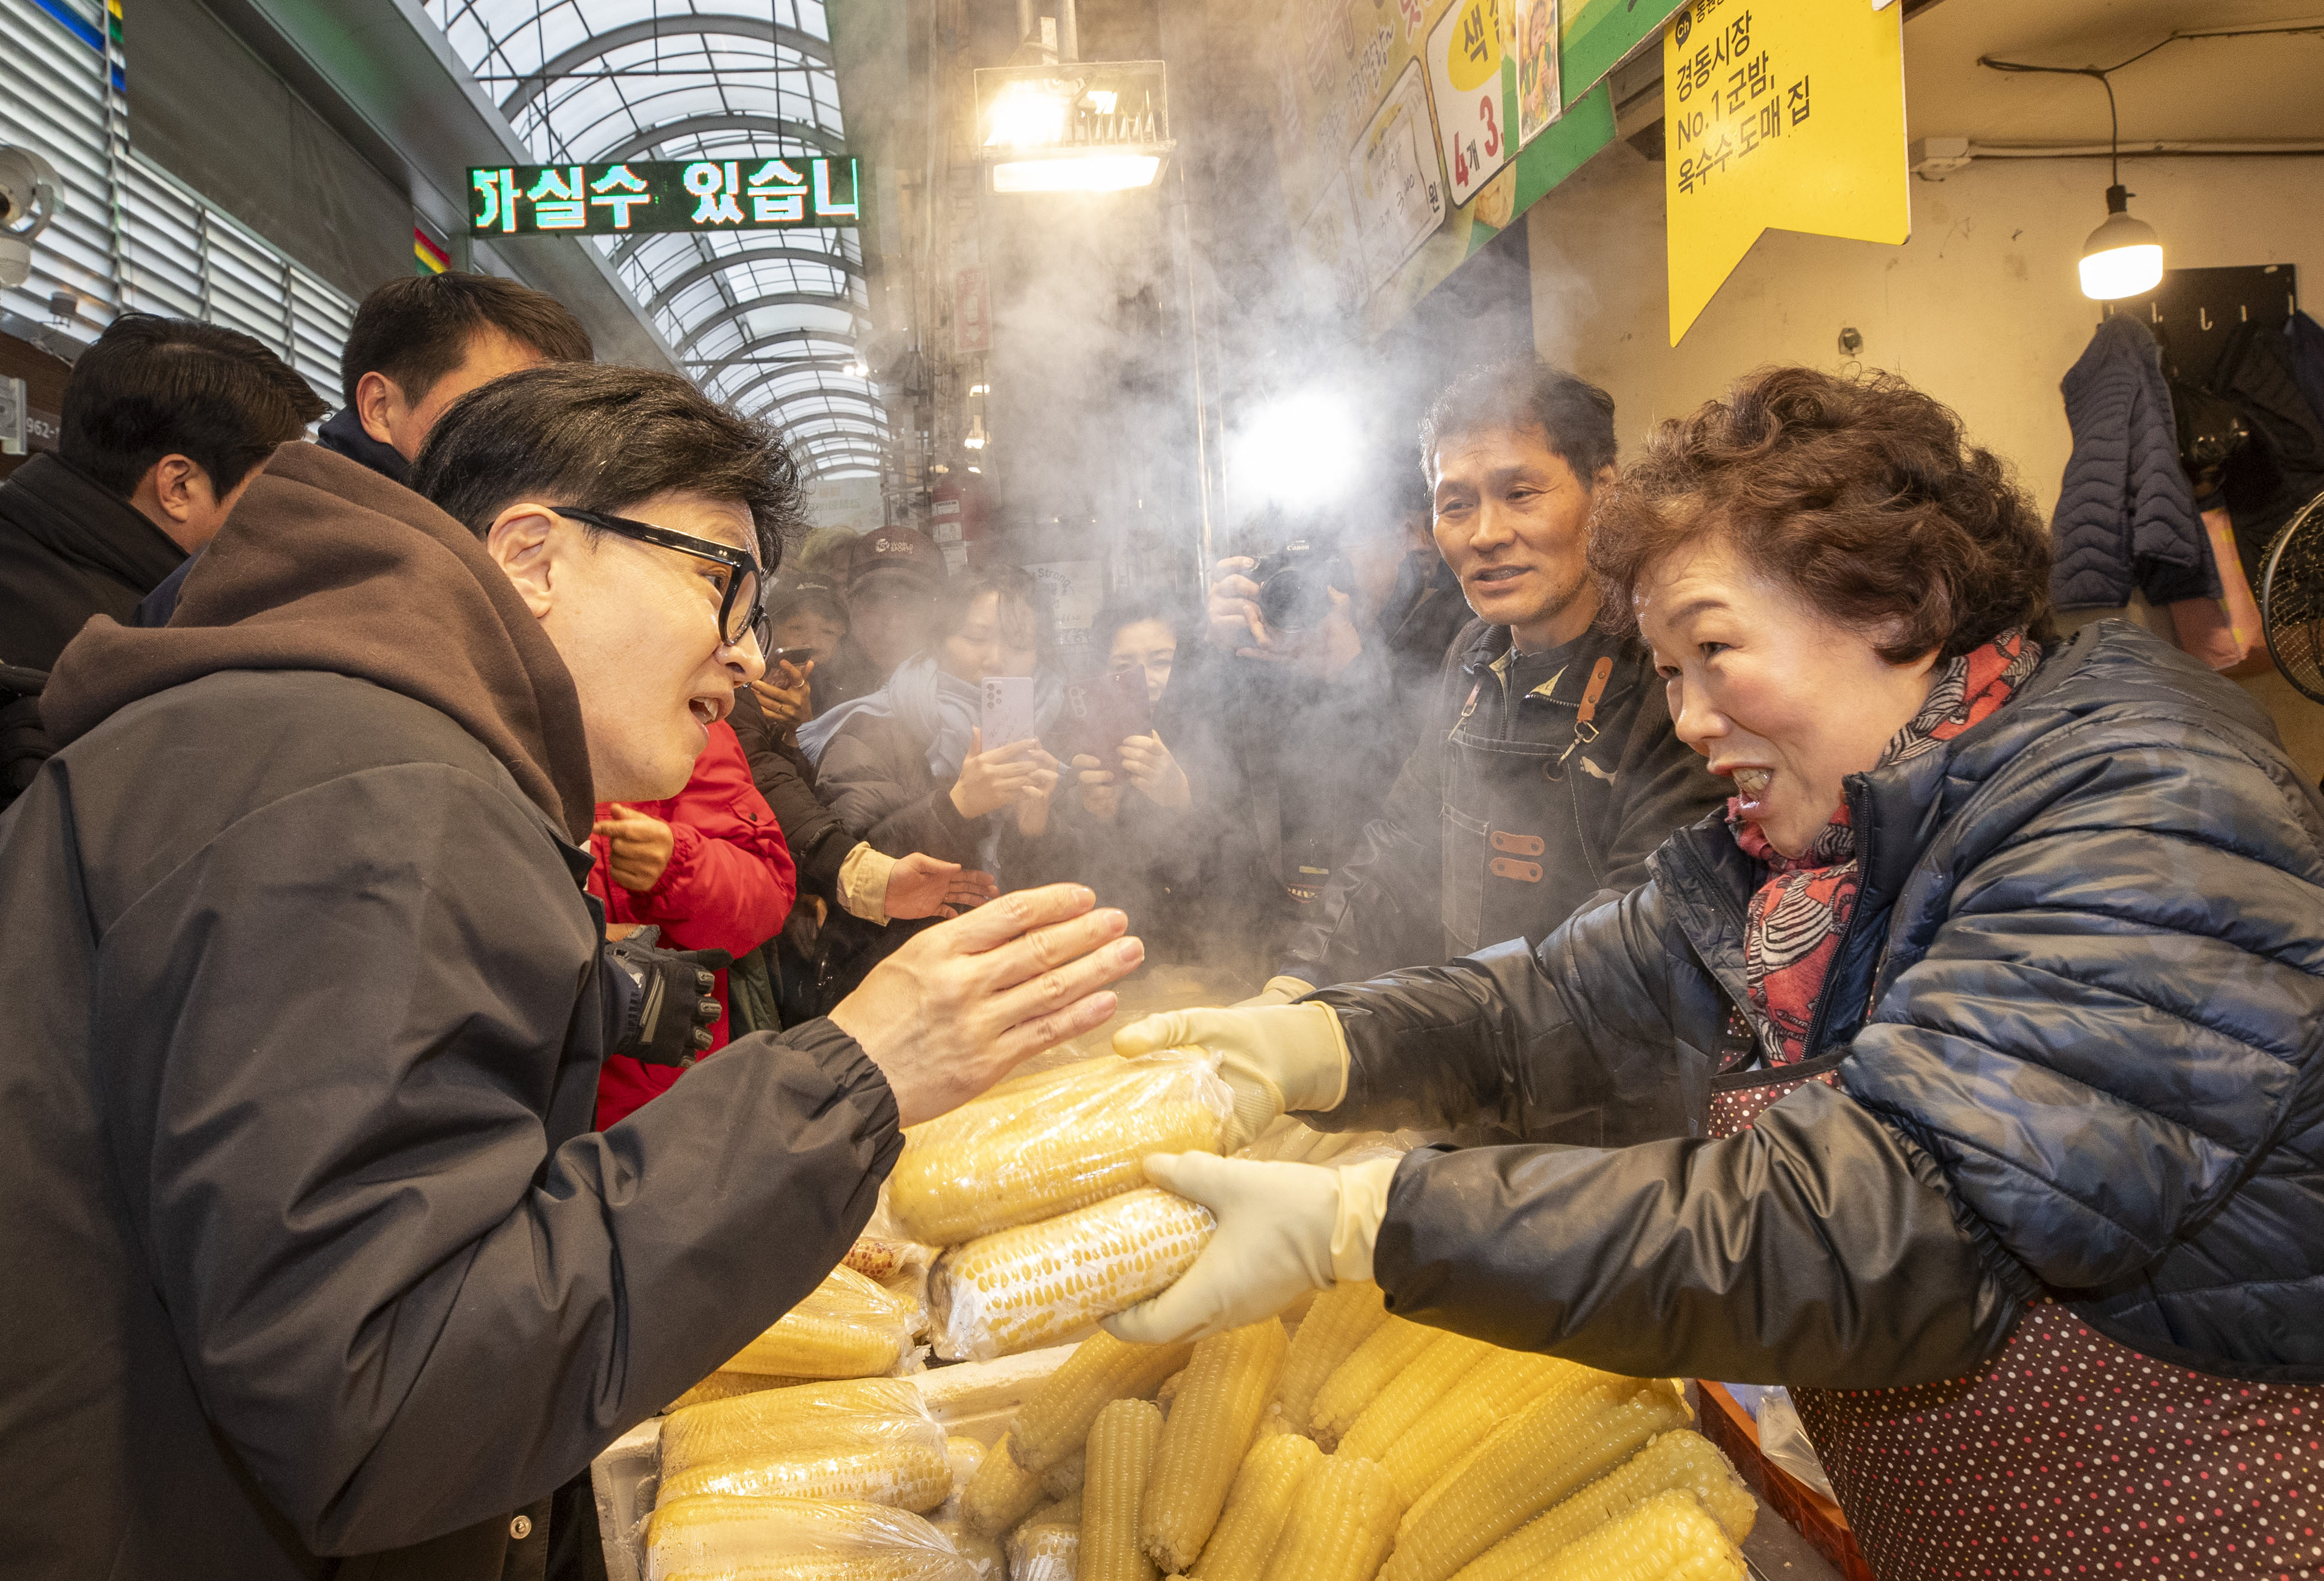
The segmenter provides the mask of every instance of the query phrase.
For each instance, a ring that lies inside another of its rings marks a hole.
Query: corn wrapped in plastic
[[[1078,1494],[1068,1500],[1033,1512],[1010,1533],[1005,1546],[1009,1581],[1078,1581],[1081,1506]]]
[[[1196,1049],[1124,1059],[1108,1056],[1070,1066],[1015,1089],[981,1098],[911,1130],[888,1184],[890,1210],[914,1239],[947,1247],[1012,1226],[1038,1222],[1147,1185],[1141,1160],[1157,1152],[1218,1151],[1222,1125],[1231,1108],[1231,1092],[1215,1072],[1215,1059]]]
[[[678,1581],[679,1576],[797,1577],[801,1581],[980,1581],[977,1569],[959,1555],[951,1542],[918,1516],[872,1503],[787,1498],[752,1498],[710,1495],[663,1502],[649,1518],[645,1530],[649,1581]]]
[[[909,1303],[844,1264],[835,1268],[814,1291],[723,1365],[719,1371],[777,1375],[802,1379],[843,1379],[873,1377],[893,1370],[911,1339],[917,1315]]]
[[[666,1500],[689,1475],[784,1461],[810,1461],[838,1456],[889,1454],[908,1473],[915,1498],[923,1475],[941,1489],[931,1502],[939,1502],[951,1487],[951,1469],[944,1434],[917,1387],[899,1380],[877,1379],[811,1384],[756,1393],[686,1408],[664,1419],[659,1443],[660,1493]],[[736,1484],[724,1491],[749,1491]]]
[[[935,1349],[945,1359],[986,1361],[1060,1342],[1087,1326],[1158,1293],[1175,1282],[1193,1262],[1216,1227],[1209,1210],[1165,1191],[1146,1187],[1042,1222],[998,1232],[947,1251],[931,1271],[929,1291]]]

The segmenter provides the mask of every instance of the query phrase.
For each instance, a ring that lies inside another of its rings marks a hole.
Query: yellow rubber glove
[[[1309,1290],[1373,1278],[1374,1245],[1399,1158],[1383,1158],[1342,1170],[1308,1165],[1231,1160],[1197,1152],[1154,1156],[1146,1160],[1147,1175],[1156,1184],[1212,1209],[1218,1228],[1189,1271],[1162,1294],[1105,1320],[1102,1327],[1124,1342],[1152,1345],[1202,1338],[1274,1316]]]
[[[1321,1112],[1336,1108],[1346,1094],[1349,1053],[1336,1013],[1320,1003],[1241,1009],[1199,1009],[1168,1012],[1145,1017],[1115,1033],[1111,1043],[1118,1055],[1133,1056],[1195,1044],[1221,1055],[1221,1075],[1234,1092],[1235,1105],[1222,1137],[1222,1151],[1231,1153],[1247,1143],[1286,1111]]]

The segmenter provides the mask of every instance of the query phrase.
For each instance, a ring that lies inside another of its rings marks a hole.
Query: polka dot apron
[[[2324,1387],[2255,1383],[2199,1373],[2148,1358],[2095,1332],[2053,1303],[2031,1305],[2004,1347],[1969,1373],[1943,1382],[1889,1390],[1793,1390],[1793,1397],[1863,1555],[1879,1581],[2135,1576],[2191,1580],[2324,1576]],[[1722,1077],[1711,1101],[1711,1134],[1732,1135],[1805,1080],[1832,1081],[1835,1060],[1814,1060],[1767,1083]]]

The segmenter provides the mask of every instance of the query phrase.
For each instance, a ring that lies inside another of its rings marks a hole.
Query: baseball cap
[[[932,587],[945,580],[945,566],[941,549],[926,534],[908,527],[885,527],[861,534],[851,548],[848,569],[848,587],[851,594],[862,587],[873,577],[890,573],[908,575]]]

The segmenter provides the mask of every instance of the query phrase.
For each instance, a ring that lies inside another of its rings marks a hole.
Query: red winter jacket
[[[688,783],[675,799],[625,804],[671,825],[673,854],[653,889],[641,894],[609,883],[607,839],[593,834],[590,851],[596,861],[586,887],[605,901],[609,923],[659,924],[665,948],[724,950],[739,957],[778,933],[797,893],[794,863],[776,819],[752,780],[748,761],[731,726],[715,722]],[[681,1071],[615,1054],[605,1060],[600,1077],[596,1120],[601,1130],[611,1125],[673,1084]],[[713,1030],[713,1049],[728,1040],[726,972],[719,971],[715,989],[723,1011]],[[613,815],[608,803],[595,808],[599,819]]]

